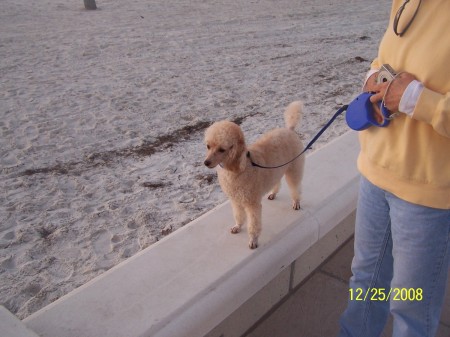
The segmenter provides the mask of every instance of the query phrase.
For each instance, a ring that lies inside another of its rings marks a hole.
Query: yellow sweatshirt
[[[401,37],[396,36],[392,27],[395,15],[404,0],[394,0],[388,28],[380,44],[378,56],[372,63],[372,69],[379,69],[382,64],[388,64],[398,72],[405,71],[414,75],[425,87],[418,99],[412,117],[402,113],[393,119],[387,127],[383,128],[373,126],[360,133],[361,151],[358,160],[358,167],[363,176],[379,187],[392,193],[400,198],[412,203],[440,209],[450,209],[450,0],[423,0],[416,17],[406,33]],[[413,6],[413,1],[406,6]]]

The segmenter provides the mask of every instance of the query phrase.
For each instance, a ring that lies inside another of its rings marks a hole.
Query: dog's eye
[[[217,150],[221,153],[224,153],[226,150],[222,148],[220,148]]]

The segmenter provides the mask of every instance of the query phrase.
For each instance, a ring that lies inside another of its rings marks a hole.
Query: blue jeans
[[[450,210],[435,209],[409,203],[377,187],[364,178],[361,178],[355,228],[355,253],[352,263],[352,276],[350,280],[348,305],[340,320],[340,336],[364,337],[381,336],[390,312],[393,316],[393,337],[417,337],[434,336],[437,330],[444,297],[449,268],[450,244]]]

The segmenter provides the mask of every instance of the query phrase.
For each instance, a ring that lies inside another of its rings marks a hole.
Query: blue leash
[[[250,159],[252,166],[265,169],[274,169],[282,167],[287,165],[295,160],[302,155],[308,150],[312,148],[312,146],[320,137],[330,126],[335,120],[335,119],[345,111],[347,110],[348,106],[349,105],[343,105],[340,109],[339,108],[331,118],[314,137],[307,145],[303,151],[298,155],[288,162],[278,166],[263,166],[256,163],[251,159],[250,152],[247,152],[247,157],[250,158]]]

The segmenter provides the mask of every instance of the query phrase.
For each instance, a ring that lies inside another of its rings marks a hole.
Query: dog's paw
[[[241,227],[240,225],[236,225],[232,227],[230,231],[231,231],[232,234],[236,234],[240,232],[241,231]]]
[[[270,200],[274,200],[276,197],[276,193],[272,193],[268,195],[268,199]]]
[[[292,206],[294,210],[300,210],[301,208],[300,201],[298,201],[294,200]]]
[[[250,239],[249,244],[249,248],[252,249],[256,249],[258,246],[258,242],[257,238],[253,239]]]

